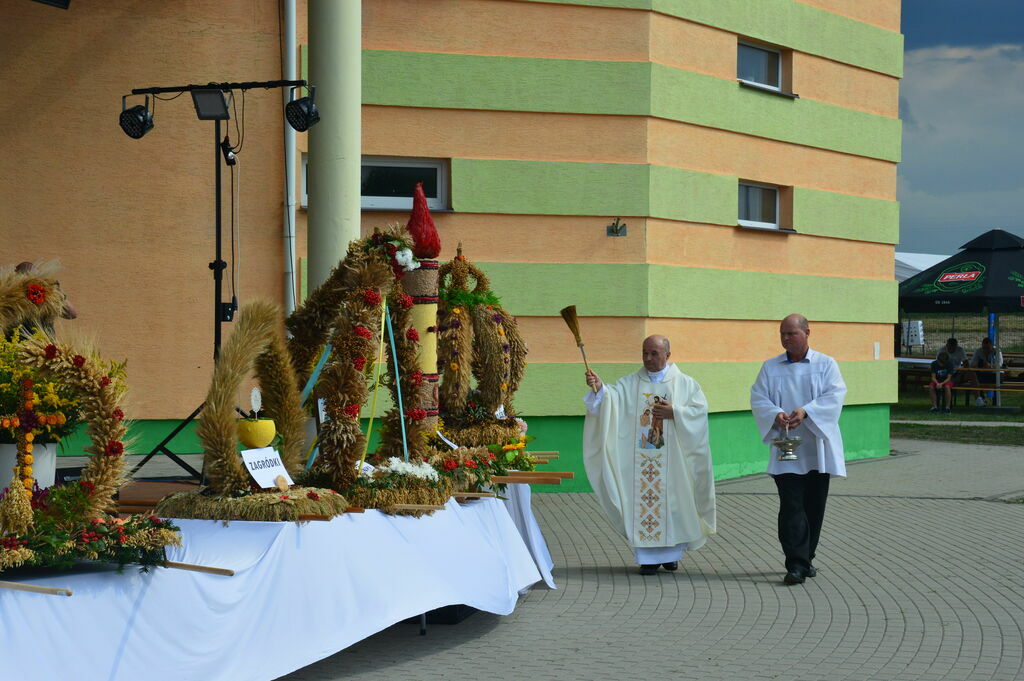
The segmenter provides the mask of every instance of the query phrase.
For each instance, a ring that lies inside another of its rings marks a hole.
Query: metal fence
[[[941,314],[905,313],[900,322],[921,320],[924,327],[924,346],[903,347],[901,354],[911,354],[917,356],[935,356],[944,346],[947,339],[951,337],[956,338],[969,355],[981,345],[981,339],[989,335],[989,318],[987,314],[955,314],[949,313]],[[996,344],[1005,353],[1024,353],[1024,314],[1001,314],[998,320],[998,333]]]

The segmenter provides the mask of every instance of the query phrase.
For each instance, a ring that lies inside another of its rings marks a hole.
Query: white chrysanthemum
[[[401,249],[396,252],[394,257],[397,263],[402,266],[404,271],[411,271],[420,267],[420,263],[415,259],[411,250],[409,249]]]

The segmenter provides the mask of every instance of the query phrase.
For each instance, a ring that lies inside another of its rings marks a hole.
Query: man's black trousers
[[[785,564],[787,570],[806,574],[813,561],[821,530],[828,492],[830,476],[814,470],[806,474],[781,474],[773,476],[778,490],[780,505],[778,520],[778,537],[786,557]]]

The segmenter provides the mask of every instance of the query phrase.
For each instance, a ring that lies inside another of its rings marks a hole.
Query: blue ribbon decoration
[[[311,375],[302,391],[300,399],[300,405],[305,405],[317,381],[331,354],[333,349],[330,344],[326,344]],[[309,454],[305,468],[309,471],[319,452],[319,447],[314,445]]]
[[[395,377],[396,391],[398,399],[398,406],[401,428],[404,457],[406,463],[409,459],[405,422],[405,418],[400,381],[401,377],[398,363],[397,350],[395,343],[391,318],[390,314],[386,314],[386,323],[392,354],[395,371]]]

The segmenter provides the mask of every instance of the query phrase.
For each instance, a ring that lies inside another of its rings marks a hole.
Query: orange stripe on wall
[[[851,2],[851,0],[795,0],[798,2],[859,21],[870,24],[895,32],[900,32],[901,4],[900,0],[858,0]]]
[[[660,334],[670,338],[673,361],[692,362],[739,362],[762,361],[783,351],[779,343],[778,321],[589,317],[580,318],[581,333],[589,361],[593,363],[634,362],[640,365],[642,340],[649,335]],[[874,359],[873,342],[880,342],[880,359],[893,359],[892,324],[832,323],[811,321],[811,346],[842,361]],[[562,318],[520,316],[517,320],[529,346],[528,362],[567,363],[580,362],[580,374],[584,369],[578,349]],[[794,311],[799,312],[799,304],[794,302]]]
[[[374,106],[364,106],[362,119],[363,133],[363,153],[367,155],[393,155],[449,158],[454,157],[557,161],[584,161],[644,163],[646,153],[646,126],[645,117],[463,110]]]
[[[604,216],[588,217],[566,216],[453,213],[433,212],[433,218],[442,242],[442,260],[454,257],[460,242],[468,259],[483,262],[605,263],[643,263],[645,255],[643,220],[623,216],[627,226],[628,237],[607,237],[606,228],[613,218]],[[362,234],[371,234],[374,228],[394,223],[407,224],[409,212],[363,212],[362,217]]]
[[[894,278],[894,249],[892,245],[796,234],[785,234],[740,228],[625,216],[621,219],[627,224],[627,237],[607,237],[605,226],[611,219],[604,216],[593,217],[455,213],[434,212],[433,217],[442,241],[442,260],[453,258],[459,242],[469,259],[480,262],[652,264],[789,274],[890,280]],[[362,233],[367,236],[376,227],[407,222],[408,212],[363,212]]]
[[[655,165],[664,165],[729,175],[786,186],[796,186],[888,200],[896,200],[896,163],[798,145],[662,119],[649,119],[649,161]]]
[[[646,61],[648,49],[648,13],[625,9],[483,0],[389,0],[363,3],[363,47],[369,49],[378,49],[511,56],[606,60]]]
[[[793,51],[792,88],[801,97],[848,108],[893,117],[898,117],[898,79],[885,75],[800,52]],[[694,23],[672,16],[656,14],[651,17],[651,61],[669,66],[735,81],[737,73],[737,34]]]
[[[738,270],[793,274],[892,280],[894,276],[894,246],[884,244],[746,229],[736,227],[695,224],[649,218],[646,225],[647,254],[649,263],[728,270]]]

